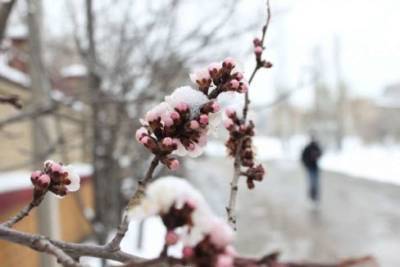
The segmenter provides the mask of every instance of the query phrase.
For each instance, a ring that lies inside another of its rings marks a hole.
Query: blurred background
[[[0,220],[5,220],[31,200],[30,171],[41,167],[43,160],[50,158],[73,165],[82,177],[82,190],[61,199],[50,196],[32,215],[18,224],[15,228],[72,241],[104,243],[119,223],[122,210],[146,169],[151,156],[134,140],[134,134],[139,125],[139,118],[150,108],[179,86],[190,84],[189,72],[229,56],[234,57],[248,76],[254,67],[253,38],[260,35],[266,16],[266,3],[262,0],[218,0],[214,1],[176,0],[133,1],[129,0],[77,0],[71,1],[31,0],[2,0],[0,6],[0,96],[18,95],[24,107],[20,110],[0,104]],[[400,2],[396,0],[302,0],[271,0],[272,18],[266,39],[265,58],[274,64],[274,68],[258,72],[250,90],[251,106],[250,117],[257,123],[255,143],[258,158],[267,169],[267,178],[251,192],[242,183],[239,194],[237,248],[246,255],[257,255],[276,250],[282,251],[282,259],[323,261],[328,262],[345,257],[372,255],[385,267],[400,266],[400,142],[400,37],[398,33]],[[225,156],[225,129],[217,129],[202,157],[185,161],[179,175],[189,179],[203,191],[211,206],[224,217],[233,165]],[[161,248],[160,225],[155,219],[144,223],[133,223],[122,245],[125,250],[149,257],[156,256]],[[313,134],[324,151],[321,160],[321,202],[317,210],[307,198],[307,180],[299,156]],[[24,266],[57,266],[54,262],[27,249],[0,241],[0,265],[9,267]],[[224,106],[240,106],[243,102],[242,96],[225,96],[220,99]],[[168,174],[168,170],[160,169],[157,176]]]

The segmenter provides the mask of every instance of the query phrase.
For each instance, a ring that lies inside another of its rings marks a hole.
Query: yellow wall
[[[78,193],[71,193],[71,194],[60,200],[60,207],[61,239],[67,241],[78,242],[91,233],[90,226],[87,221],[83,218],[82,214],[79,210],[79,206],[75,196],[73,195]],[[2,241],[0,239],[0,267],[39,267],[38,260],[39,260],[38,253],[28,248],[8,242]],[[37,225],[37,215],[35,210],[30,215],[16,225],[14,228],[25,232],[36,233]],[[87,182],[82,185],[80,192],[84,203],[86,207],[92,207],[92,186],[90,182]],[[15,207],[15,208],[5,214],[0,214],[0,221],[3,222],[12,216],[28,203]]]

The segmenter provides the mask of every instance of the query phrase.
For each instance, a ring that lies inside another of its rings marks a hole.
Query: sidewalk
[[[243,253],[249,255],[258,255],[277,250],[282,252],[282,259],[298,260],[331,261],[340,258],[356,257],[371,254],[375,256],[383,267],[391,267],[400,266],[400,187],[362,179],[351,178],[340,174],[326,172],[322,173],[322,201],[319,211],[313,210],[306,197],[306,185],[303,172],[296,162],[271,161],[264,164],[267,169],[268,174],[264,182],[256,184],[255,190],[249,191],[242,180],[239,193],[237,248]],[[221,158],[207,158],[203,157],[187,163],[188,169],[202,170],[189,172],[192,182],[202,190],[213,208],[224,217],[228,197],[229,183],[232,171],[232,164],[229,160]]]

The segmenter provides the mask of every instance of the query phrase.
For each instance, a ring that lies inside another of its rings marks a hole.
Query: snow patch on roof
[[[19,84],[25,87],[29,87],[30,85],[30,76],[20,71],[9,66],[8,65],[8,60],[6,55],[0,55],[0,76],[15,83]]]
[[[79,77],[86,76],[87,74],[87,67],[81,64],[74,64],[63,68],[61,71],[61,76],[65,78],[70,77]]]

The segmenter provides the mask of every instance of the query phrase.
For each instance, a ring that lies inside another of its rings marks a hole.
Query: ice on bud
[[[145,120],[149,122],[157,120],[159,117],[157,113],[158,112],[150,111],[148,112],[147,112],[145,116]]]
[[[188,144],[187,148],[189,151],[194,151],[196,148],[195,144],[191,143],[189,143],[189,146]]]
[[[200,123],[204,125],[208,124],[209,120],[209,119],[208,115],[202,114],[199,119]]]
[[[185,246],[182,251],[183,257],[186,258],[190,258],[192,257],[194,253],[193,248],[189,246]]]
[[[69,182],[66,186],[68,192],[73,192],[79,190],[80,186],[80,177],[71,166],[63,166],[63,172],[64,170],[67,174],[66,180],[67,178],[69,181]]]
[[[165,238],[165,243],[168,245],[174,245],[178,242],[179,238],[179,236],[173,231],[168,231]]]
[[[194,120],[190,121],[189,127],[194,130],[199,128],[200,126],[198,121],[197,120]]]
[[[190,79],[193,80],[191,81],[200,85],[204,83],[202,82],[208,82],[206,81],[210,80],[210,75],[208,71],[209,70],[204,69],[198,70],[193,73],[190,74]]]

